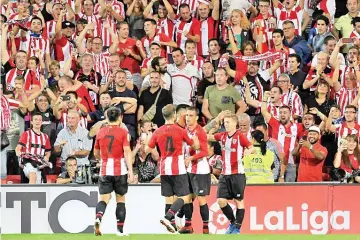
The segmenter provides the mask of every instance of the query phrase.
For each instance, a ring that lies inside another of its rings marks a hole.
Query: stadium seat
[[[21,176],[19,175],[8,175],[6,179],[6,183],[9,184],[20,184],[21,182]]]

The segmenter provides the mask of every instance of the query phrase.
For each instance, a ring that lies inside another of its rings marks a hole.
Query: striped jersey
[[[100,166],[100,176],[119,176],[126,175],[128,171],[124,154],[124,147],[129,147],[129,142],[127,136],[127,131],[119,126],[108,125],[100,129],[98,135],[97,133],[94,149],[100,150],[101,159]]]
[[[243,163],[244,149],[249,147],[251,144],[247,138],[238,130],[230,137],[227,132],[218,133],[214,135],[215,140],[219,142],[221,146],[222,150],[222,174],[224,175],[241,174],[245,174]]]
[[[25,156],[31,160],[35,161],[39,161],[43,159],[45,155],[45,151],[46,152],[51,150],[50,140],[47,134],[43,133],[38,134],[31,129],[22,133],[19,140],[18,144],[22,146],[21,152],[24,153]]]
[[[303,17],[303,11],[304,11],[299,5],[295,6],[289,11],[287,11],[284,5],[280,2],[278,2],[278,6],[274,6],[274,12],[277,19],[277,28],[282,29],[283,29],[283,23],[287,20],[289,20],[293,22],[295,27],[295,33],[296,35],[300,35],[302,34],[301,29],[301,25]]]
[[[200,28],[200,21],[195,18],[190,19],[189,21],[185,21],[181,18],[180,18],[175,22],[174,33],[174,40],[177,44],[180,49],[185,50],[185,43],[187,39],[187,37],[185,37],[184,32],[186,31],[193,36],[197,35],[199,36],[201,35]]]

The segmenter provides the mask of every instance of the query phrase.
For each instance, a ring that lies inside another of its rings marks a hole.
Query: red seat
[[[59,176],[55,175],[48,175],[46,176],[47,182],[48,183],[56,183],[57,177]]]
[[[21,176],[19,175],[8,175],[6,179],[6,183],[8,184],[11,183],[9,184],[13,183],[20,184],[21,182]]]

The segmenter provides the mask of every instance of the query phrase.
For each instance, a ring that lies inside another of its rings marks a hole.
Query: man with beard
[[[303,126],[299,123],[295,123],[290,121],[291,117],[291,111],[288,106],[284,106],[280,107],[279,112],[279,120],[275,119],[267,110],[267,101],[270,95],[270,92],[264,92],[264,99],[261,106],[261,112],[266,122],[271,128],[271,133],[270,137],[272,137],[279,141],[284,147],[285,155],[285,161],[288,163],[285,175],[285,182],[295,182],[296,178],[296,167],[293,155],[290,153],[295,149],[295,144],[303,135]]]
[[[126,87],[126,72],[122,70],[118,70],[115,75],[115,83],[116,85],[114,91],[110,93],[112,99],[111,103],[117,105],[123,113],[123,123],[125,123],[133,140],[137,139],[136,138],[136,121],[137,97],[135,93],[131,90]],[[128,109],[125,105],[126,103],[129,104]]]
[[[168,104],[172,104],[172,98],[171,94],[168,90],[161,88],[160,84],[161,80],[161,73],[155,71],[149,74],[150,82],[150,87],[144,90],[141,95],[139,101],[139,107],[137,115],[137,120],[140,121],[144,115],[152,106],[156,101],[156,112],[153,119],[151,121],[159,127],[164,125],[165,121],[160,110]]]
[[[160,57],[155,57],[151,62],[151,67],[149,68],[153,69],[152,71],[156,70],[155,71],[160,73],[160,86],[165,89],[168,90],[170,90],[171,84],[171,77],[167,71],[167,66],[168,66],[166,58]],[[148,73],[147,75],[144,79],[142,85],[142,90],[150,86],[150,76]]]
[[[215,85],[216,84],[215,79],[214,68],[210,61],[205,61],[202,67],[203,77],[203,78],[199,83],[199,84],[197,87],[197,105],[198,109],[202,109],[202,106],[206,89],[209,86]]]
[[[251,98],[260,102],[263,101],[263,96],[264,92],[270,90],[270,80],[271,76],[280,66],[280,61],[276,61],[270,68],[259,72],[260,61],[248,61],[247,71],[248,69],[246,76],[251,94]],[[239,81],[242,79],[234,79],[241,84],[235,86],[241,95],[245,97],[245,89],[246,89],[244,81]],[[246,112],[251,116],[254,116],[260,113],[260,109],[251,107],[250,106]],[[227,69],[231,77],[237,77],[235,71]]]
[[[321,145],[320,141],[320,129],[316,126],[309,127],[307,139],[301,139],[295,148],[292,152],[293,157],[300,156],[300,161],[297,180],[299,182],[322,182],[322,169],[324,161],[327,155],[327,149]]]
[[[167,69],[172,79],[171,85],[172,91],[173,100],[175,105],[184,104],[191,106],[195,103],[195,90],[197,83],[200,78],[200,74],[198,70],[193,66],[189,64],[186,64],[183,50],[179,48],[175,48],[172,52],[173,59],[175,64],[168,65]]]
[[[213,38],[209,40],[208,45],[209,56],[204,60],[207,61],[211,62],[214,68],[214,73],[220,65],[220,60],[224,59],[221,54],[221,48],[219,42],[219,41],[217,38]],[[237,67],[233,58],[230,58],[226,61],[228,61],[228,64],[231,69],[235,69]],[[225,66],[220,66],[223,67]]]

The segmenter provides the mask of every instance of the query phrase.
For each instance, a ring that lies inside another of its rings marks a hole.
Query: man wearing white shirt
[[[195,99],[194,99],[196,88],[197,82],[200,78],[199,71],[193,66],[189,64],[186,64],[185,60],[185,56],[183,50],[179,48],[174,48],[172,52],[172,56],[175,64],[168,65],[167,70],[170,75],[172,79],[171,87],[172,91],[173,101],[174,105],[185,104],[190,106],[194,105]]]

